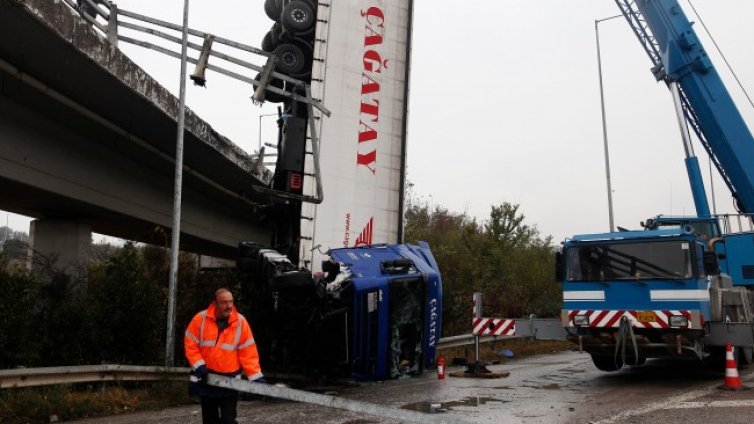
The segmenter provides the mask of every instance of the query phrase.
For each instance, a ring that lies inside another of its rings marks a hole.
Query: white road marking
[[[754,401],[722,401],[700,402],[692,402],[691,400],[708,394],[716,390],[719,384],[714,384],[696,390],[679,395],[670,397],[664,400],[648,404],[642,407],[624,411],[614,416],[602,420],[589,422],[592,424],[612,424],[631,417],[634,417],[664,409],[677,409],[712,406],[713,403],[717,407],[754,406]],[[748,381],[754,379],[754,374],[741,379]],[[701,406],[691,406],[698,403]]]
[[[741,407],[754,407],[754,400],[741,400],[739,401],[719,401],[697,402],[683,402],[677,405],[672,406],[671,409],[683,409],[706,408],[718,408]]]

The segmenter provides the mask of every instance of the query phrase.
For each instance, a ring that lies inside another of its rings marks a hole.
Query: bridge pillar
[[[57,271],[61,271],[75,278],[86,279],[87,269],[91,243],[92,232],[91,225],[72,220],[60,219],[37,219],[30,222],[30,246],[28,258],[28,266],[33,271],[41,271],[49,267]]]

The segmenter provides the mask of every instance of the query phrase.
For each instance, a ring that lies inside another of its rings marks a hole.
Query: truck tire
[[[285,101],[286,96],[266,90],[265,95],[265,101],[272,103],[281,103]],[[276,78],[272,78],[268,86],[278,88],[282,90],[284,86],[284,82]],[[254,77],[255,81],[259,81],[261,77],[261,73],[259,73]]]
[[[279,23],[274,23],[270,29],[265,35],[262,40],[261,45],[262,50],[268,52],[273,52],[276,47],[281,43],[282,39],[282,29]]]
[[[286,30],[298,34],[302,34],[308,32],[314,25],[316,18],[314,11],[306,2],[299,0],[293,0],[283,8],[282,13],[281,23]]]
[[[266,0],[264,4],[264,8],[265,12],[269,18],[276,22],[280,20],[282,11],[282,4],[281,0]]]
[[[277,56],[279,60],[275,69],[279,72],[290,75],[296,75],[306,71],[307,63],[306,56],[302,49],[294,44],[288,43],[282,43],[272,52]]]
[[[261,45],[261,49],[266,52],[270,52],[274,51],[277,43],[275,42],[277,41],[275,36],[271,30],[266,33],[262,40]]]
[[[751,365],[754,360],[754,347],[737,347],[736,350],[739,351],[738,358],[738,365],[742,367],[747,367]]]
[[[594,364],[597,369],[608,372],[616,371],[622,368],[623,364],[620,358],[617,358],[612,355],[596,355],[592,354],[591,357]]]

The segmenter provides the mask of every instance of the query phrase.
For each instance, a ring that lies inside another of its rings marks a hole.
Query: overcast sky
[[[507,201],[520,204],[528,222],[558,240],[580,233],[608,230],[607,200],[597,70],[594,21],[620,13],[613,0],[446,1],[442,0],[416,0],[409,117],[408,177],[415,194],[435,204],[482,219],[488,216],[490,205]],[[617,225],[636,228],[639,221],[657,214],[694,214],[694,209],[684,165],[683,150],[670,95],[664,85],[655,82],[649,71],[650,62],[623,18],[600,23],[615,219]],[[258,147],[260,115],[274,112],[274,106],[256,107],[249,101],[252,87],[209,71],[207,88],[189,86],[186,104],[221,133],[249,152]],[[696,0],[692,1],[749,93],[754,94],[754,24],[754,2],[750,0]],[[191,0],[190,27],[256,46],[272,23],[263,12],[263,0]],[[178,93],[179,61],[141,48],[120,44],[124,52],[172,92]],[[180,24],[184,0],[118,0],[119,7]],[[696,29],[749,125],[754,129],[754,110],[734,82],[700,24]],[[715,181],[717,212],[733,212],[730,195],[720,180]],[[262,117],[262,142],[274,142],[274,120]],[[28,220],[11,214],[11,226],[28,231]],[[701,146],[696,149],[707,179],[709,162]],[[697,20],[686,0],[680,0],[690,19]]]

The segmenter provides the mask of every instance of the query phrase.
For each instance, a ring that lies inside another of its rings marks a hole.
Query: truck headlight
[[[587,315],[577,315],[573,317],[573,322],[575,326],[588,326],[589,324],[589,316]]]
[[[672,327],[688,327],[688,319],[686,316],[678,315],[674,315],[669,317],[669,325]]]

